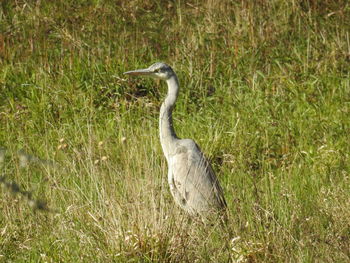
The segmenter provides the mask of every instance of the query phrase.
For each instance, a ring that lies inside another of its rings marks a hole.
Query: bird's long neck
[[[170,153],[171,155],[171,149],[175,149],[172,146],[178,138],[176,134],[173,126],[172,113],[178,94],[179,90],[179,84],[176,75],[174,75],[166,81],[168,86],[168,92],[164,102],[161,106],[160,113],[159,123],[160,133],[160,139],[163,151],[167,159]]]

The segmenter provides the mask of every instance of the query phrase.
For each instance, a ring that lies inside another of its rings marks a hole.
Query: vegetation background
[[[192,1],[113,0],[63,1],[3,0],[0,5],[0,144],[3,148],[1,158],[0,218],[0,262],[350,262],[350,149],[349,145],[350,123],[350,5],[348,0],[249,0],[243,1],[215,0]],[[145,67],[157,61],[166,61],[178,72],[182,89],[174,114],[176,130],[181,137],[195,139],[212,162],[224,189],[229,208],[229,231],[217,225],[204,225],[187,217],[175,206],[168,189],[166,178],[167,170],[158,139],[158,111],[166,90],[164,84],[150,80],[125,78],[124,71]]]

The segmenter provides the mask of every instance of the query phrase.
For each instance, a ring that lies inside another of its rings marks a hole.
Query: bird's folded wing
[[[213,171],[210,165],[196,144],[193,146],[180,146],[172,157],[171,159],[172,165],[172,170],[174,182],[176,188],[184,200],[190,206],[195,206],[195,209],[206,210],[211,206],[218,207],[223,207],[226,205],[221,188]]]

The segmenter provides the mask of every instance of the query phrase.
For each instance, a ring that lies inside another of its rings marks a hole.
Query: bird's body
[[[158,62],[146,69],[131,71],[124,73],[131,75],[147,75],[165,80],[168,86],[168,93],[161,107],[160,112],[159,125],[161,145],[168,164],[168,181],[172,195],[176,203],[187,212],[192,215],[200,214],[205,215],[222,210],[226,208],[226,203],[221,186],[211,166],[195,142],[190,139],[181,139],[177,137],[173,126],[172,113],[179,91],[179,86],[177,76],[170,66]]]

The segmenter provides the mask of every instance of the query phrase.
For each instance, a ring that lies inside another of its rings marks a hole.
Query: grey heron
[[[158,62],[145,69],[141,69],[125,72],[124,74],[135,76],[148,76],[166,81],[168,88],[168,93],[160,109],[159,125],[161,146],[168,165],[168,182],[172,196],[177,204],[183,209],[191,215],[199,215],[206,216],[210,214],[225,210],[227,206],[221,186],[210,164],[196,143],[191,139],[181,139],[177,137],[173,125],[172,112],[178,96],[179,90],[179,84],[177,76],[171,67],[164,63]]]

